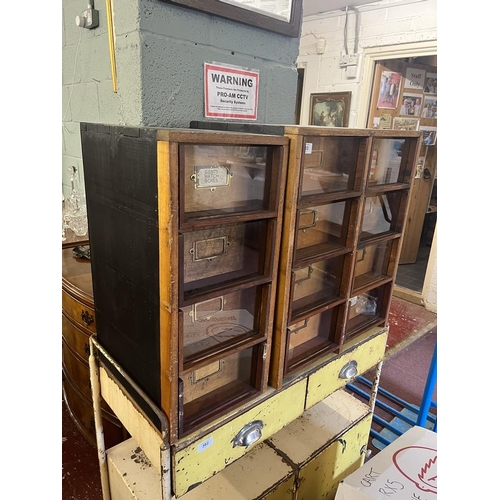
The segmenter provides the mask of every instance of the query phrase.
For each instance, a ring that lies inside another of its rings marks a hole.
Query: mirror
[[[302,0],[183,0],[161,0],[165,2],[186,7],[205,12],[236,21],[252,26],[284,35],[295,38],[299,36],[301,23],[302,11]]]

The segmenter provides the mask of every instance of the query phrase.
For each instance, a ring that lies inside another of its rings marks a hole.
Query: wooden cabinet
[[[147,128],[130,128],[81,123],[81,132],[94,286],[94,299],[99,341],[140,387],[168,417],[171,443],[264,393],[267,388],[271,349],[288,148],[288,139],[281,136]]]
[[[72,248],[67,247],[62,249],[62,359],[63,381],[63,395],[70,414],[81,432],[92,444],[96,443],[95,425],[90,384],[90,378],[88,358],[90,353],[90,344],[89,337],[96,332],[95,313],[93,300],[92,281],[90,262],[86,259],[78,259],[73,256]],[[106,403],[103,403],[103,423],[107,442],[117,444],[123,440],[126,434],[122,425],[110,409]]]
[[[271,382],[274,387],[280,387],[298,370],[309,367],[327,353],[340,354],[348,344],[372,327],[384,325],[387,320],[412,180],[421,138],[419,132],[380,131],[376,130],[285,126],[282,133],[290,139],[290,149],[282,250],[281,254],[276,321],[276,344],[281,347],[272,352]]]
[[[289,155],[273,346],[271,355],[270,384],[279,389],[291,381],[296,373],[312,368],[325,356],[336,357],[371,327],[386,325],[401,247],[401,242],[421,139],[420,132],[407,131],[291,126],[198,122],[191,122],[193,128],[259,131],[284,135],[289,141]]]

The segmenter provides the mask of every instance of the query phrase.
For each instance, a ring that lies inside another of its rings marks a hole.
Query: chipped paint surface
[[[204,481],[241,457],[259,443],[279,430],[303,413],[307,380],[305,379],[288,388],[217,429],[209,436],[204,437],[178,452],[173,451],[174,466],[173,477],[174,491],[178,497],[183,495],[191,485],[200,481]],[[261,420],[265,423],[262,432],[262,436],[256,443],[247,448],[238,446],[234,447],[232,442],[234,438],[245,425],[255,420]],[[212,445],[199,451],[199,445],[211,438]]]
[[[309,376],[309,380],[306,403],[306,409],[310,408],[315,404],[321,401],[338,389],[345,385],[353,379],[343,379],[339,378],[340,371],[348,362],[353,360],[357,362],[357,375],[359,376],[374,366],[383,359],[387,340],[387,329],[382,329],[380,334],[376,335],[372,338],[336,359],[331,363]]]

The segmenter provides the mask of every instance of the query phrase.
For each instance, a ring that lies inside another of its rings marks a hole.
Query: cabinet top
[[[92,284],[91,265],[88,259],[75,258],[73,255],[73,248],[66,248],[62,250],[62,289],[71,295],[89,303],[93,306],[93,293]]]

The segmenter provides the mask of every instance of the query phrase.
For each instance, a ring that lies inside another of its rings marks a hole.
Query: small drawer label
[[[313,144],[311,143],[306,143],[305,146],[305,154],[312,154],[312,150]]]
[[[210,437],[199,444],[197,449],[199,454],[208,448],[213,445],[213,436]]]

